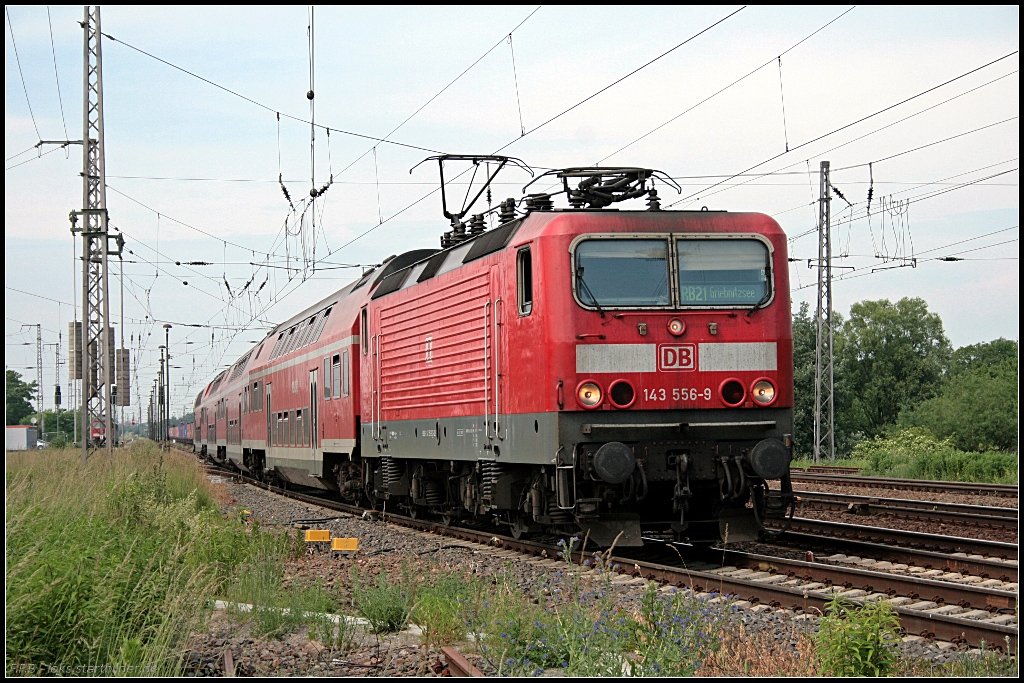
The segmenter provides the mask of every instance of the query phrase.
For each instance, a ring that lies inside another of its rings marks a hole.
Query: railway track
[[[814,465],[807,467],[795,467],[791,468],[791,472],[798,473],[802,472],[820,474],[831,474],[854,475],[858,474],[862,470],[857,467],[831,466],[826,465]]]
[[[877,489],[948,493],[963,495],[979,495],[1000,498],[1016,498],[1020,495],[1018,485],[933,481],[879,477],[868,477],[856,475],[814,472],[802,472],[794,470],[791,474],[792,481],[825,484],[856,488],[873,488]]]
[[[484,673],[471,663],[457,648],[450,646],[445,646],[440,649],[448,664],[448,670],[451,677],[485,677]]]
[[[996,529],[1017,529],[1019,522],[1018,508],[970,505],[897,498],[891,498],[795,490],[799,500],[798,510],[824,510],[837,511],[866,516],[885,515],[898,516],[904,519],[916,519],[954,525],[968,525]]]
[[[1016,591],[1008,589],[1002,581],[969,589],[939,579],[894,577],[883,571],[860,570],[821,563],[796,561],[731,552],[728,557],[738,563],[741,559],[749,566],[739,567],[730,562],[724,566],[688,564],[684,567],[642,560],[630,555],[612,556],[610,563],[621,575],[612,581],[657,581],[668,587],[688,588],[696,592],[732,596],[741,608],[762,605],[813,615],[824,613],[836,593],[854,603],[880,599],[889,599],[906,635],[972,645],[1017,649]],[[528,554],[541,557],[541,564],[553,569],[565,567],[565,561],[556,559],[557,546],[502,537],[482,538],[488,534],[452,527],[435,527],[432,531],[478,545],[490,553]],[[584,558],[581,552],[576,559],[581,562]]]
[[[768,528],[781,532],[783,538],[799,534],[816,538],[820,544],[823,540],[847,540],[862,541],[908,549],[929,551],[969,557],[986,557],[1016,561],[1018,554],[1018,544],[980,539],[925,533],[896,529],[805,518],[793,517],[785,528],[772,524]]]
[[[815,558],[829,558],[829,561],[860,565],[870,561],[874,563],[886,562],[892,565],[903,565],[919,568],[925,572],[956,573],[988,579],[996,579],[1008,583],[1018,583],[1018,564],[1016,558],[1010,559],[908,548],[854,539],[824,538],[815,534],[807,534],[791,531],[777,539],[775,544],[781,554],[788,547],[792,554]]]
[[[1013,565],[1012,588],[1004,580],[969,576],[964,583],[952,583],[951,572],[921,569],[927,576],[896,576],[880,563],[876,569],[842,566],[842,562],[801,561],[718,549],[724,561],[717,564],[678,566],[623,555],[611,558],[621,575],[613,581],[658,581],[666,587],[684,587],[698,592],[731,595],[742,606],[763,605],[809,614],[821,614],[836,593],[853,602],[886,598],[892,603],[905,634],[971,645],[1017,649],[1016,591],[1016,561]],[[552,542],[518,540],[495,533],[493,529],[471,529],[387,513],[387,521],[424,532],[459,539],[493,555],[507,553],[509,557],[528,555],[541,565],[565,569],[566,561],[557,559],[560,548]],[[231,473],[238,480],[314,505],[354,515],[363,515],[364,509],[300,492],[287,491]],[[582,565],[585,555],[578,550],[575,559]],[[970,559],[966,556],[962,569]]]

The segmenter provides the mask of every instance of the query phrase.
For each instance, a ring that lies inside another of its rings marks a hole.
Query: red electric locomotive
[[[257,392],[261,378],[275,387],[258,406],[270,430],[243,431],[238,464],[366,498],[389,510],[440,515],[444,520],[489,518],[507,526],[515,536],[532,531],[587,535],[598,544],[639,545],[645,535],[702,542],[756,537],[766,517],[783,517],[794,503],[790,480],[793,395],[792,344],[786,237],[776,222],[764,214],[661,210],[653,182],[675,183],[656,171],[634,168],[577,168],[555,172],[571,207],[555,210],[550,194],[529,194],[520,212],[513,199],[500,203],[497,227],[485,231],[483,213],[463,224],[466,211],[445,214],[453,223],[439,250],[402,255],[277,329],[257,350],[235,363],[245,387]],[[318,340],[275,355],[265,351],[306,324]],[[618,201],[647,197],[644,211],[609,209]],[[282,414],[292,459],[275,447]],[[504,165],[506,158],[444,156],[440,166],[452,159]],[[224,372],[196,403],[217,402]],[[334,311],[321,335],[316,310]],[[321,369],[331,385],[316,389]],[[226,455],[235,461],[229,430]]]

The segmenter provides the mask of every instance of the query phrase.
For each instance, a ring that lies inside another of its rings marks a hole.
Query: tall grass
[[[260,553],[285,553],[288,541],[257,530],[247,532],[242,524],[221,516],[199,463],[185,455],[163,454],[149,443],[115,451],[114,455],[94,454],[83,467],[78,450],[51,450],[40,453],[7,453],[6,466],[6,675],[110,675],[159,676],[180,674],[181,648],[188,635],[202,625],[215,598],[240,564]]]
[[[727,607],[685,590],[662,592],[651,582],[638,606],[630,608],[621,603],[611,585],[615,567],[609,566],[610,551],[586,561],[593,569],[583,577],[571,560],[579,539],[560,543],[567,570],[554,575],[531,596],[508,577],[496,577],[495,586],[482,586],[466,609],[468,631],[479,634],[474,647],[498,675],[539,676],[547,669],[561,669],[565,676],[601,677],[644,676],[692,676],[719,647],[718,634],[725,622]]]
[[[253,633],[262,637],[279,637],[306,626],[309,637],[332,649],[348,649],[356,640],[356,626],[346,618],[337,616],[339,602],[318,581],[308,584],[297,582],[286,586],[284,580],[284,564],[282,556],[261,552],[239,568],[235,581],[228,587],[229,611],[238,621],[251,621]]]

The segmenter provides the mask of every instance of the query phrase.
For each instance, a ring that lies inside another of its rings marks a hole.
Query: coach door
[[[270,450],[273,445],[273,441],[272,437],[273,433],[272,427],[274,418],[271,409],[271,404],[272,384],[268,382],[265,387],[266,440],[267,449],[268,449],[267,457],[270,457]]]
[[[317,370],[315,369],[309,371],[310,379],[310,418],[309,422],[311,432],[309,441],[313,455],[315,456],[319,445],[318,412],[318,397],[319,399],[317,376]]]
[[[382,427],[382,361],[381,357],[382,349],[382,339],[379,313],[375,312],[374,321],[375,325],[372,331],[378,333],[369,335],[371,347],[371,361],[372,365],[371,376],[371,420],[373,424],[373,438],[377,441],[383,441],[386,448],[386,431]],[[363,321],[365,325],[367,321],[365,315]]]
[[[486,434],[489,439],[504,439],[505,433],[504,416],[502,415],[503,403],[504,375],[503,371],[504,355],[503,310],[504,304],[501,294],[501,271],[496,267],[492,267],[490,274],[490,292],[484,307],[485,393],[486,419]]]

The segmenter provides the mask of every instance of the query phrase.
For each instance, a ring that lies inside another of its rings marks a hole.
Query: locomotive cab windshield
[[[576,241],[573,250],[576,277],[573,284],[575,298],[582,307],[602,311],[606,309],[656,309],[761,307],[770,301],[772,294],[770,262],[771,250],[767,242],[747,236],[678,237],[588,236]]]

